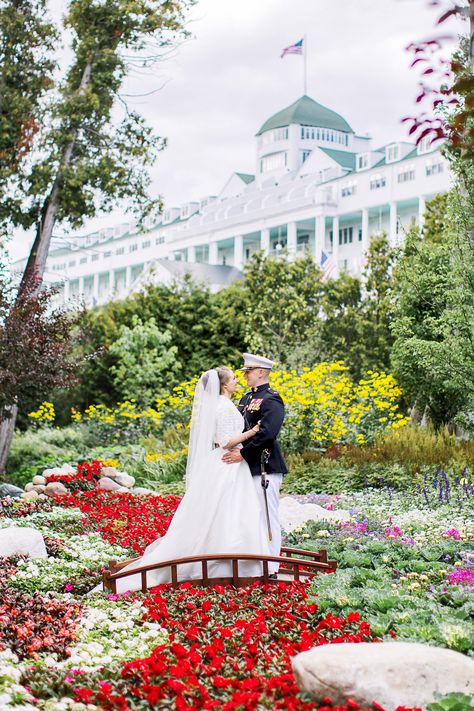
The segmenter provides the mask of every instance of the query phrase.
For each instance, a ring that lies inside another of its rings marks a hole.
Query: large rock
[[[101,468],[100,475],[102,477],[107,477],[113,479],[119,474],[118,470],[114,467],[108,466]]]
[[[156,495],[156,492],[144,487],[136,487],[132,489],[131,489],[130,493],[137,495]]]
[[[332,522],[347,521],[351,518],[349,512],[344,510],[329,510],[316,504],[308,503],[302,504],[289,495],[280,499],[279,507],[281,526],[287,533],[309,521],[325,521]]]
[[[361,706],[368,707],[375,701],[387,711],[393,711],[399,706],[424,708],[434,700],[435,692],[442,695],[452,692],[461,692],[470,696],[474,693],[474,660],[454,651],[416,643],[390,642],[386,643],[346,643],[320,646],[293,657],[292,664],[298,687],[318,700],[329,696],[334,704],[344,704],[347,698],[353,699]]]
[[[124,472],[120,472],[114,477],[114,481],[120,485],[120,486],[130,488],[134,486],[136,480],[132,476]]]
[[[0,556],[5,557],[22,554],[28,555],[32,558],[47,558],[47,553],[43,537],[39,531],[33,528],[11,527],[10,528],[0,529]]]
[[[57,494],[58,495],[69,493],[67,489],[61,482],[51,482],[46,485],[44,493],[48,496],[52,497]]]
[[[39,496],[39,492],[38,492],[33,489],[32,489],[22,493],[21,498],[27,501],[32,501],[36,500]]]
[[[28,492],[34,489],[34,484],[31,482],[30,482],[25,485],[25,491]]]
[[[46,478],[40,475],[37,475],[33,477],[32,482],[33,485],[45,485],[46,483]]]
[[[108,491],[116,491],[121,489],[121,485],[117,483],[112,479],[108,477],[102,477],[98,483],[98,488]]]
[[[4,483],[0,485],[0,498],[8,496],[14,498],[18,498],[23,494],[23,490],[20,488],[11,484]]]

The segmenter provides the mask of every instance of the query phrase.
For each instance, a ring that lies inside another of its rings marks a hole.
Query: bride
[[[233,464],[222,463],[223,450],[240,447],[243,442],[256,434],[258,427],[243,433],[244,424],[242,416],[232,402],[231,397],[238,387],[237,379],[228,367],[218,367],[202,374],[196,386],[192,412],[189,448],[186,472],[186,492],[176,511],[166,534],[149,545],[141,557],[121,569],[122,572],[162,561],[209,554],[240,553],[262,555],[270,555],[268,538],[262,522],[259,502],[248,464],[244,461]],[[208,561],[208,577],[231,577],[231,561]],[[178,566],[178,580],[202,578],[201,563],[190,563]],[[141,575],[135,574],[116,580],[118,593],[141,589]],[[171,582],[170,567],[147,572],[147,587]],[[262,564],[257,561],[239,561],[239,576],[256,577],[262,575]]]

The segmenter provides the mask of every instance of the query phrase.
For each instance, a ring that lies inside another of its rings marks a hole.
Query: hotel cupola
[[[336,112],[324,106],[305,94],[292,104],[273,115],[265,121],[257,133],[257,159],[256,176],[260,185],[270,184],[287,173],[295,174],[311,154],[315,147],[351,152],[357,151],[355,133],[346,120]]]

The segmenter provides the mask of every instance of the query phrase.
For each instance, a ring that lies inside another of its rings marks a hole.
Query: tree
[[[132,326],[121,325],[117,340],[110,346],[109,353],[116,359],[116,363],[111,367],[111,372],[115,386],[119,392],[122,400],[135,400],[142,405],[150,405],[173,385],[177,383],[176,374],[180,368],[180,364],[176,359],[177,347],[172,345],[172,334],[168,331],[160,331],[153,317],[144,322],[135,314],[132,319]]]
[[[24,225],[36,225],[36,235],[23,276],[21,289],[32,275],[42,279],[54,226],[58,222],[76,228],[99,211],[107,212],[118,202],[128,198],[130,206],[144,215],[158,205],[148,197],[149,176],[147,170],[165,143],[155,136],[138,113],[127,110],[122,120],[117,124],[113,110],[128,68],[125,52],[132,54],[138,64],[150,63],[150,57],[139,60],[148,40],[155,40],[160,48],[167,46],[178,33],[182,32],[185,11],[190,4],[189,0],[72,0],[64,24],[72,33],[73,62],[60,87],[58,100],[53,103],[50,115],[51,126],[42,134],[38,159],[33,165],[25,191],[25,206],[22,219]]]
[[[120,98],[119,91],[128,71],[127,52],[137,66],[148,65],[159,57],[159,50],[169,45],[183,30],[185,12],[193,0],[71,0],[64,24],[72,36],[73,61],[65,76],[56,86],[35,145],[36,151],[30,150],[27,173],[21,166],[9,178],[18,178],[13,206],[3,191],[4,209],[0,211],[0,230],[7,231],[13,226],[36,227],[36,234],[19,287],[19,296],[24,289],[31,294],[31,284],[40,289],[54,227],[57,223],[75,228],[98,213],[110,211],[116,203],[128,199],[129,207],[144,216],[160,205],[148,197],[149,177],[148,170],[165,143],[153,134],[140,115],[127,109],[118,123],[114,109]],[[11,53],[5,53],[2,73],[13,84],[22,82],[23,63],[14,63]],[[0,449],[4,450],[11,439],[16,417],[16,406],[12,404],[7,418],[0,429]],[[22,53],[22,43],[29,51],[31,42],[26,19],[22,31],[17,31],[19,46],[16,56]],[[151,41],[155,42],[154,56],[143,52]],[[31,89],[33,106],[42,92]],[[19,26],[23,17],[20,12]]]
[[[74,382],[79,364],[78,359],[71,356],[74,344],[71,334],[72,321],[71,315],[54,308],[52,304],[54,290],[43,288],[38,291],[37,285],[33,283],[26,287],[18,297],[5,269],[2,265],[0,271],[0,425],[8,422],[12,405],[26,407],[39,401],[54,388],[66,386]],[[4,437],[0,451],[0,473],[4,473],[11,441]]]
[[[35,137],[39,130],[44,113],[43,98],[53,84],[52,75],[55,64],[51,54],[57,35],[54,26],[44,19],[46,12],[46,0],[11,0],[0,2],[0,208],[0,223],[21,222],[21,202],[17,199],[21,183],[27,171],[26,160],[32,151]]]
[[[244,292],[246,300],[246,341],[248,346],[277,361],[281,364],[287,364],[293,349],[307,338],[308,331],[318,316],[323,290],[321,271],[310,256],[290,262],[284,259],[265,258],[261,252],[252,257],[245,268]]]

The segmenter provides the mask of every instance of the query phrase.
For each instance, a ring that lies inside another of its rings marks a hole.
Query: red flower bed
[[[103,537],[110,542],[134,550],[140,555],[147,545],[166,532],[172,517],[180,501],[180,497],[174,496],[155,496],[139,497],[133,495],[96,490],[85,492],[77,492],[55,496],[56,500],[60,505],[80,508],[86,516],[91,530],[100,531]]]
[[[91,462],[84,462],[78,465],[76,473],[66,474],[52,474],[47,478],[48,483],[55,482],[59,482],[63,484],[69,489],[75,491],[81,490],[86,491],[95,490],[100,478],[100,474],[103,464],[96,459]]]
[[[0,613],[0,650],[11,649],[20,659],[29,658],[38,658],[40,654],[49,654],[56,653],[59,659],[64,658],[68,655],[70,644],[76,639],[75,630],[78,623],[81,607],[77,604],[65,603],[53,598],[37,594],[33,596],[26,595],[12,588],[4,587],[1,592]],[[14,567],[9,563],[8,574],[14,573]]]
[[[316,645],[346,642],[372,641],[369,624],[360,621],[358,613],[351,613],[347,619],[330,615],[321,618],[315,614],[318,607],[307,602],[307,583],[295,583],[290,586],[257,584],[241,589],[219,586],[210,589],[196,588],[184,583],[177,591],[163,585],[157,588],[145,599],[146,619],[157,621],[170,632],[170,645],[159,645],[148,658],[133,661],[124,665],[121,680],[102,682],[99,688],[84,685],[76,689],[76,699],[95,703],[105,709],[138,709],[146,707],[186,709],[222,709],[226,711],[263,708],[303,710],[319,708],[318,703],[300,698],[291,669],[291,657]]]

